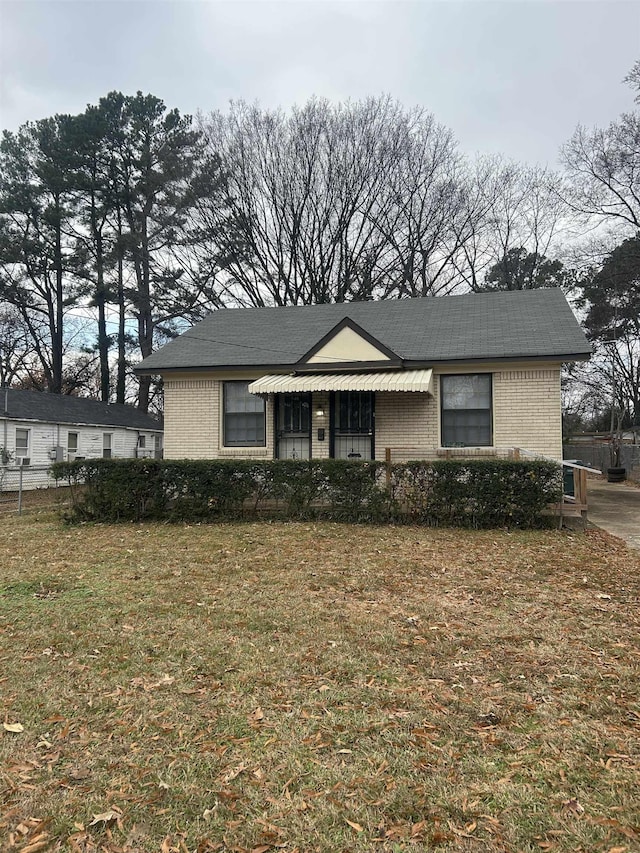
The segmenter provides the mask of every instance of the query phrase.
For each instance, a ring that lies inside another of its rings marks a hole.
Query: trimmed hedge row
[[[71,486],[72,508],[67,518],[71,521],[140,521],[144,520],[199,521],[229,520],[260,516],[276,516],[291,519],[322,519],[346,521],[405,522],[433,525],[480,527],[534,527],[545,523],[541,513],[549,503],[559,500],[562,493],[561,466],[545,461],[475,460],[447,460],[388,465],[382,462],[357,462],[337,460],[217,461],[118,460],[97,459],[54,464],[53,476]]]

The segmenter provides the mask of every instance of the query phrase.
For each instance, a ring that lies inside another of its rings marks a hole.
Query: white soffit
[[[373,373],[308,374],[296,375],[267,375],[249,384],[248,391],[253,394],[286,393],[297,393],[327,391],[375,391],[424,392],[432,394],[432,369],[395,371]]]

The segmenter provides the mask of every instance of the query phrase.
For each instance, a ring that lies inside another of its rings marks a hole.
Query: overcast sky
[[[453,130],[465,152],[501,153],[518,160],[556,164],[558,149],[578,123],[603,126],[634,105],[631,90],[621,82],[640,55],[640,3],[635,0],[505,0],[501,2],[442,0],[288,0],[8,0],[0,0],[0,128],[15,129],[23,122],[63,112],[78,112],[111,90],[151,92],[186,113],[225,107],[230,99],[254,100],[266,106],[289,106],[319,94],[335,101],[389,93],[407,106],[422,105]]]

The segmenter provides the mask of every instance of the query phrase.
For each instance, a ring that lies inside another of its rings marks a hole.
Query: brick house
[[[308,306],[218,310],[143,361],[136,371],[163,376],[165,400],[164,458],[312,458],[383,459],[388,449],[393,461],[436,458],[445,455],[504,455],[514,446],[558,459],[562,457],[560,373],[563,362],[588,359],[591,349],[560,289],[539,290]]]

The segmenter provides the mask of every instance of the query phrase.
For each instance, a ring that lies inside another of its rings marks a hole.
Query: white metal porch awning
[[[431,369],[395,371],[372,373],[302,374],[298,375],[266,375],[248,385],[249,392],[253,394],[288,393],[298,393],[328,391],[375,391],[424,392],[433,394],[433,373]]]

